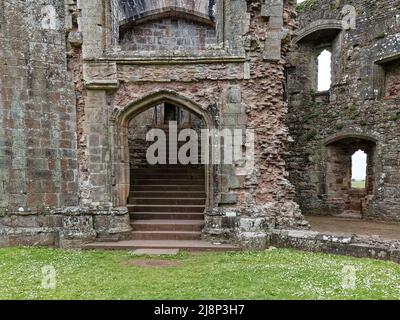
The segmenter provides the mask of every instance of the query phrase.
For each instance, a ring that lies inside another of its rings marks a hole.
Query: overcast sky
[[[359,151],[353,155],[352,162],[352,178],[356,180],[365,180],[366,176],[367,164],[367,156],[362,150]]]

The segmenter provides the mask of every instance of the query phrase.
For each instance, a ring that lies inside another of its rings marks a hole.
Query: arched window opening
[[[319,54],[319,55],[317,59],[318,61],[318,92],[327,91],[331,88],[332,76],[332,55],[330,51],[326,49]]]
[[[364,189],[366,188],[367,166],[367,154],[361,150],[359,150],[353,154],[352,159],[352,176],[351,187],[355,189]]]

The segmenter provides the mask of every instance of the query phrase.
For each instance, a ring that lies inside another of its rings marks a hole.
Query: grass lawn
[[[234,299],[396,299],[400,299],[400,265],[388,262],[300,252],[291,250],[277,250],[261,252],[227,253],[217,254],[211,253],[190,255],[185,253],[172,257],[137,257],[127,252],[87,252],[34,248],[0,249],[0,299]],[[43,266],[53,266],[57,273],[57,284],[55,289],[42,289],[42,270]],[[355,286],[345,289],[346,280],[353,269],[356,276]]]
[[[365,183],[367,182],[363,181],[354,181],[353,179],[352,184],[352,188],[359,189],[365,189]]]

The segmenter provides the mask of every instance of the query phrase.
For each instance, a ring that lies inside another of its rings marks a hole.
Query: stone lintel
[[[96,90],[115,90],[119,88],[119,83],[116,79],[116,81],[108,81],[104,80],[106,81],[85,81],[85,86],[87,89]]]
[[[240,80],[244,78],[244,72],[245,58],[237,56],[233,57],[200,57],[190,58],[179,57],[170,59],[141,57],[142,58],[130,58],[85,60],[83,67],[84,82],[87,89],[96,90],[115,90],[119,88],[119,81],[141,81],[164,82],[174,80],[178,80],[184,82],[193,81],[193,79],[231,79]],[[222,73],[209,65],[220,64],[226,66]]]

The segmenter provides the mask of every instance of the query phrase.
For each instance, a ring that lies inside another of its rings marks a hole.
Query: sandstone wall
[[[210,46],[216,45],[217,41],[216,36],[216,31],[214,26],[191,22],[184,19],[173,19],[165,18],[160,20],[151,21],[141,24],[134,28],[127,31],[122,35],[121,44],[123,50],[144,51],[152,51],[179,50],[188,50],[197,51],[204,50]]]
[[[8,231],[21,236],[28,235],[30,243],[41,242],[53,245],[57,234],[52,232],[63,224],[62,219],[49,212],[55,208],[74,206],[78,205],[78,168],[76,156],[76,116],[74,92],[67,70],[67,65],[64,26],[65,13],[64,2],[59,0],[37,1],[0,0],[0,170],[0,244],[7,243],[11,238],[2,238]]]
[[[66,49],[64,34],[64,7],[62,1],[49,1],[39,5],[32,1],[25,2],[15,1],[1,1],[1,20],[0,36],[2,43],[0,50],[2,62],[0,66],[0,109],[2,113],[1,135],[2,145],[0,156],[3,162],[1,169],[2,179],[0,197],[0,205],[15,210],[21,208],[30,209],[35,211],[43,206],[72,206],[77,204],[76,121],[75,116],[74,93],[67,71]]]

